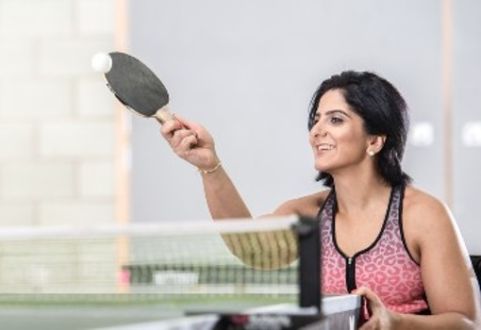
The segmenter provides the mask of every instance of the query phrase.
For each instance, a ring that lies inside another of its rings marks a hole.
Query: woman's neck
[[[338,211],[341,213],[354,214],[365,211],[369,209],[375,208],[381,205],[385,205],[386,199],[389,198],[391,187],[379,174],[374,171],[371,172],[357,173],[338,175],[333,175]]]

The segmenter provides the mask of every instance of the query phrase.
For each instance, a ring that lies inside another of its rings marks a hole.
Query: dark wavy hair
[[[371,135],[386,135],[385,145],[377,155],[377,170],[385,181],[391,185],[408,184],[412,179],[402,170],[401,163],[404,152],[409,123],[407,112],[407,104],[397,89],[385,79],[371,72],[346,71],[333,76],[322,82],[314,94],[310,105],[308,123],[308,129],[311,130],[315,123],[315,118],[320,99],[327,91],[337,89],[343,93],[345,100],[351,109],[363,119],[365,131]],[[330,187],[334,185],[332,176],[326,172],[319,172],[316,181],[323,181],[324,185]]]

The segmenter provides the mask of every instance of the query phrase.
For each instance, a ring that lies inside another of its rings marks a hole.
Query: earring
[[[373,156],[375,155],[375,151],[371,150],[369,150],[368,149],[367,154],[372,157]]]

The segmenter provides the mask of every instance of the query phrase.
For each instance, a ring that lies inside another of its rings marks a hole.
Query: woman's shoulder
[[[434,214],[440,212],[442,213],[447,211],[446,205],[439,199],[427,192],[417,187],[409,184],[406,188],[404,198],[404,212],[421,212],[424,214]]]
[[[450,212],[447,206],[439,199],[427,192],[419,188],[412,185],[407,185],[405,192],[403,206],[403,217],[407,226],[412,225],[417,227],[421,231],[424,229],[432,229],[434,224],[436,228],[441,228],[445,226],[451,226],[452,221]]]
[[[272,214],[279,215],[298,214],[311,217],[316,217],[318,213],[320,208],[324,203],[331,189],[327,189],[315,193],[303,196],[297,198],[291,199],[281,204]]]
[[[436,243],[455,237],[456,230],[454,221],[446,205],[437,198],[427,192],[412,185],[408,185],[405,190],[402,213],[403,232],[415,260],[419,262],[426,247],[435,248]]]

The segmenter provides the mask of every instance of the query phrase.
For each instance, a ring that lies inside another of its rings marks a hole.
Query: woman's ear
[[[368,143],[367,149],[366,151],[368,155],[373,156],[381,151],[384,145],[387,138],[387,136],[385,135],[373,135],[369,138]]]

